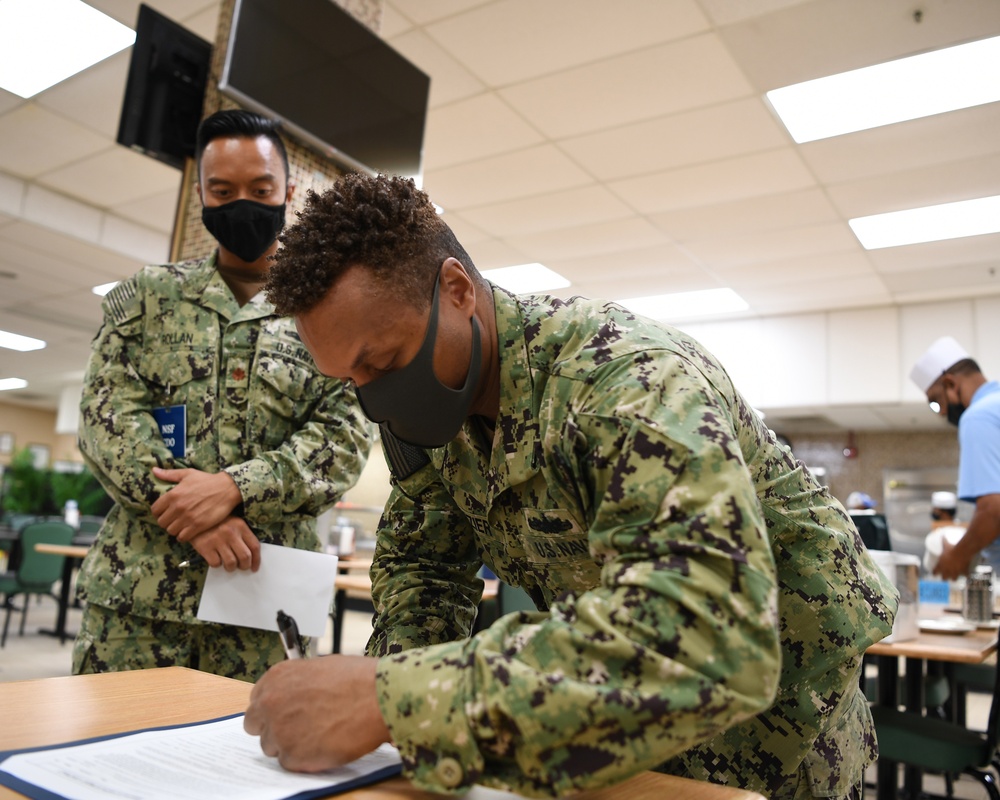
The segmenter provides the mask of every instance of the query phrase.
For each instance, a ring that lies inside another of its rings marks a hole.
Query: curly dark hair
[[[451,256],[459,260],[476,283],[484,282],[466,252],[423,191],[417,189],[412,179],[393,176],[351,173],[339,178],[332,188],[320,194],[310,191],[304,209],[297,214],[298,220],[278,238],[282,244],[269,266],[266,293],[280,315],[299,315],[317,305],[348,267],[359,266],[369,269],[378,285],[399,299],[421,309],[431,304],[433,282],[443,262]]]

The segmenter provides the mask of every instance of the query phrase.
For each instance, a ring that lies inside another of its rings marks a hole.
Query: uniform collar
[[[212,310],[231,321],[236,319],[245,320],[263,318],[274,314],[274,306],[266,300],[266,296],[262,291],[240,308],[231,291],[216,268],[217,251],[214,251],[210,256],[200,263],[189,279],[184,282],[183,292],[186,298]]]

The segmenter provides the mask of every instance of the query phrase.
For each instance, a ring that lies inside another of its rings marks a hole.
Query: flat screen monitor
[[[420,176],[430,78],[362,24],[330,0],[237,0],[219,89],[241,105],[280,120],[287,132],[351,170]]]
[[[201,116],[213,49],[210,43],[145,4],[140,4],[136,27],[136,39],[132,50],[117,138],[118,143],[135,149],[172,166],[182,169],[186,158],[194,155],[196,135]]]

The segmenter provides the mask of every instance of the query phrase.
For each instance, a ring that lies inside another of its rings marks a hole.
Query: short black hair
[[[965,375],[981,373],[981,368],[975,360],[971,358],[966,358],[957,362],[945,370],[943,374],[956,375]]]
[[[298,221],[278,237],[282,245],[272,260],[265,290],[279,315],[299,315],[316,306],[348,267],[364,267],[392,296],[419,309],[430,305],[435,280],[445,259],[456,258],[476,284],[486,283],[448,225],[441,218],[426,193],[417,188],[412,179],[396,176],[350,173],[339,178],[332,187],[321,194],[310,191],[304,209],[297,213]]]
[[[285,145],[279,133],[280,124],[276,121],[259,114],[241,109],[219,110],[207,117],[199,124],[196,141],[196,156],[199,176],[202,156],[207,146],[211,141],[221,138],[232,138],[237,137],[256,138],[262,136],[271,141],[279,152],[285,171],[286,183],[290,178],[288,157]]]

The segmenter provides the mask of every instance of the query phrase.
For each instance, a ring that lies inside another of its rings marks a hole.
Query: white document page
[[[197,615],[200,620],[277,631],[276,615],[279,609],[293,617],[301,635],[319,637],[325,634],[337,573],[337,557],[333,555],[268,544],[261,544],[261,566],[255,574],[246,569],[227,572],[221,567],[209,568]]]
[[[141,732],[89,743],[13,755],[0,764],[0,769],[32,785],[72,800],[216,800],[280,800],[305,792],[335,791],[338,786],[401,764],[398,751],[388,744],[343,767],[314,775],[288,772],[261,751],[258,738],[243,731],[243,715],[226,719],[165,730]]]

